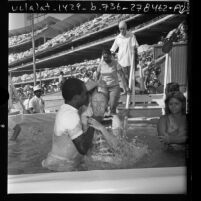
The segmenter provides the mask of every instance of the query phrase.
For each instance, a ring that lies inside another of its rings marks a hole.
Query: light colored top
[[[120,34],[117,36],[110,50],[113,52],[115,52],[119,47],[118,54],[118,60],[119,64],[123,67],[131,66],[131,55],[134,51],[134,47],[138,48],[137,47],[139,46],[137,41],[135,35],[130,32],[128,32],[127,31],[126,36],[124,36]]]
[[[121,69],[122,68],[116,60],[112,59],[112,62],[109,64],[107,64],[103,59],[100,63],[97,69],[97,72],[100,72],[101,76],[101,78],[104,82],[105,80],[106,86],[108,86],[109,87],[119,85],[119,81],[117,71]]]
[[[29,104],[30,100],[29,98],[25,100],[24,100],[23,104],[26,110],[30,109],[29,108]]]
[[[63,75],[59,75],[59,83],[61,83],[62,82],[64,78],[63,79]]]
[[[171,116],[172,115],[167,115],[167,131],[170,135],[171,134],[178,130],[179,128],[179,127]]]
[[[177,122],[173,119],[172,115],[162,115],[160,119],[159,124],[164,127],[165,131],[171,137],[182,137],[186,136],[187,131],[186,118],[181,118],[179,122]],[[186,148],[185,147],[185,145],[181,143],[172,143],[168,145],[168,146],[178,150]]]
[[[56,115],[56,119],[55,120],[53,138],[52,149],[48,156],[46,160],[46,167],[54,165],[57,163],[58,167],[62,164],[62,161],[65,161],[66,165],[70,167],[72,167],[79,162],[82,157],[82,156],[77,150],[72,140],[83,134],[82,126],[79,114],[77,109],[67,104],[63,104],[60,108]],[[59,160],[49,160],[52,156],[57,159],[61,159]]]
[[[80,135],[82,134],[82,130],[79,113],[78,114],[78,110],[70,105],[66,104],[63,104],[60,108],[56,116],[56,118],[54,128],[54,132],[56,136],[61,136],[64,134],[68,135],[72,140],[76,138]]]
[[[41,97],[39,98],[36,96],[34,96],[29,102],[29,109],[32,108],[34,109],[35,113],[44,113],[45,109],[44,111],[45,106],[45,102],[44,101]]]

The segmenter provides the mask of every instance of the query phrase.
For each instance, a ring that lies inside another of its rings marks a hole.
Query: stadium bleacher
[[[103,30],[104,28],[112,25],[113,24],[117,24],[119,20],[132,18],[135,15],[125,14],[106,14],[95,17],[91,20],[84,23],[58,35],[37,48],[41,51],[46,50],[50,47],[55,46],[59,44],[66,43],[67,40],[83,37],[88,34],[93,33],[99,30]],[[87,61],[85,57],[83,62],[75,62],[71,64],[66,63],[66,65],[55,66],[51,66],[51,68],[47,69],[41,69],[36,73],[37,81],[47,81],[57,79],[60,71],[64,71],[65,77],[73,74],[77,76],[81,79],[84,79],[81,69],[96,69],[98,65],[99,61],[99,55],[97,55],[96,59],[88,60]],[[23,69],[16,70],[12,72],[12,81],[16,86],[25,85],[29,83],[33,83],[33,79],[34,75],[32,70],[27,71],[27,73],[23,73]],[[144,61],[144,66],[146,68],[148,60],[150,63],[150,55],[153,53],[145,54],[147,53],[139,54],[139,59]],[[20,53],[22,58],[28,55],[32,55],[32,49]],[[11,54],[9,58],[12,62],[19,59],[18,54]],[[139,26],[134,28],[139,29],[144,26],[143,21]],[[16,76],[20,70],[21,72],[21,76]],[[70,69],[74,69],[74,71],[70,72]],[[158,44],[162,41],[157,41]],[[86,46],[86,43],[81,45]],[[158,16],[160,17],[156,19],[160,19],[162,17]],[[98,40],[102,40],[101,38]]]
[[[93,20],[86,22],[81,25],[74,28],[69,31],[63,33],[58,35],[45,43],[37,47],[35,51],[38,52],[45,50],[50,47],[54,47],[55,46],[72,40],[79,37],[90,33],[95,32],[103,28],[112,24],[117,23],[117,20],[124,20],[132,16],[133,15],[125,14],[105,14],[98,17],[93,19]],[[11,63],[33,54],[32,49],[23,52],[17,53],[11,53],[9,56],[9,63]],[[31,34],[25,34],[15,37],[15,41],[20,41],[22,37],[23,39],[24,40],[30,40]],[[10,39],[12,42],[13,37]],[[56,25],[55,23],[54,28]]]

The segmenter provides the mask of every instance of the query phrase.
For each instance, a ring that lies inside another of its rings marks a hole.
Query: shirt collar
[[[77,111],[79,110],[74,107],[68,104],[63,104],[64,107],[69,108],[77,112],[79,112]]]
[[[125,36],[123,36],[120,32],[119,37],[124,38],[129,37],[131,33],[128,31],[127,31]]]

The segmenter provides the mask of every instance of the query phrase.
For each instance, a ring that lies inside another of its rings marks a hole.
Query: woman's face
[[[102,94],[98,93],[100,94],[97,94],[93,96],[92,97],[91,104],[92,102],[92,108],[94,115],[94,116],[99,117],[103,117],[107,106],[107,101],[106,97]]]
[[[171,98],[169,101],[168,105],[169,109],[172,114],[176,114],[181,113],[182,109],[182,104],[179,100],[175,98]]]
[[[107,63],[110,63],[111,61],[111,57],[112,59],[111,55],[110,55],[106,53],[105,53],[101,56],[103,56],[103,60]]]

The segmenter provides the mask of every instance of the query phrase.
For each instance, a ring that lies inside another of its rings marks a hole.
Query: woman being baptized
[[[91,97],[91,101],[90,105],[86,111],[81,115],[83,126],[86,130],[88,126],[92,126],[95,130],[92,148],[90,150],[85,159],[86,164],[89,170],[92,165],[94,170],[94,165],[96,164],[98,169],[105,169],[109,167],[112,168],[126,168],[133,167],[133,163],[134,164],[146,154],[148,153],[148,147],[141,143],[137,143],[133,141],[129,142],[127,140],[123,135],[122,122],[117,114],[113,115],[107,119],[103,117],[108,106],[108,98],[103,92],[94,91]]]

